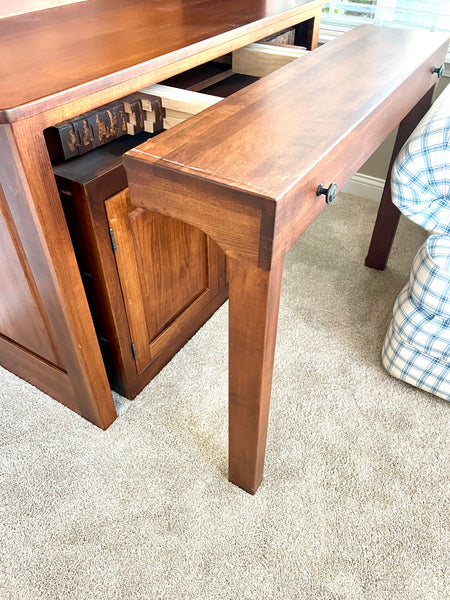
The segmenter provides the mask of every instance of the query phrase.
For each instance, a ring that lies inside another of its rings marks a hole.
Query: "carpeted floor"
[[[227,307],[222,308],[133,403],[122,402],[120,418],[104,433],[8,372],[0,369],[0,600],[220,600],[444,600],[450,598],[450,535],[449,404],[387,376],[380,363],[380,349],[395,297],[407,279],[411,260],[424,238],[423,231],[403,220],[387,271],[378,273],[363,266],[377,205],[342,193],[287,255],[283,285],[264,482],[254,498],[227,482]]]

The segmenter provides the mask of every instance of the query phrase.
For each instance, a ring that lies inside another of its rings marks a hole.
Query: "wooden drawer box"
[[[174,220],[132,206],[129,201],[126,177],[121,158],[123,153],[148,138],[147,133],[134,136],[125,136],[78,158],[54,166],[54,173],[62,201],[111,386],[125,397],[132,399],[170,359],[227,298],[225,257],[216,244],[198,230]]]

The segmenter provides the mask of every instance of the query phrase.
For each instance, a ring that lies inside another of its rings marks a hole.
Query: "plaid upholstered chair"
[[[400,152],[393,169],[392,178],[392,193],[393,201],[403,214],[432,233],[420,249],[413,262],[409,281],[399,295],[394,306],[393,317],[384,341],[382,353],[383,365],[391,375],[450,401],[450,85],[432,106]]]

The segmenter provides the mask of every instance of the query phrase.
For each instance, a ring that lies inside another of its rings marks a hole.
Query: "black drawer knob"
[[[316,196],[325,195],[325,199],[327,204],[331,204],[331,203],[334,199],[337,193],[337,185],[334,181],[328,188],[325,188],[321,183],[319,186],[316,193],[318,195]]]
[[[437,74],[439,79],[444,75],[445,67],[445,65],[443,64],[439,67],[433,67],[432,72],[434,75],[435,73]]]

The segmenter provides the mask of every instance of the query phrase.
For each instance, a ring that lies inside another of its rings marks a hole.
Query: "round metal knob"
[[[333,181],[328,188],[325,188],[321,183],[319,186],[316,193],[318,195],[316,196],[325,195],[325,200],[327,204],[330,204],[334,199],[337,193],[337,184]]]
[[[435,73],[439,76],[437,77],[440,78],[444,75],[445,68],[445,65],[443,64],[439,67],[433,67],[432,72],[434,75]]]

